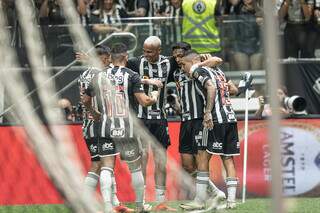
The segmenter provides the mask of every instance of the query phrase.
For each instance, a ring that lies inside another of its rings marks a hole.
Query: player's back
[[[115,67],[108,69],[105,74],[110,84],[109,88],[105,87],[103,91],[103,95],[105,102],[105,113],[108,119],[108,126],[110,130],[110,135],[112,138],[116,138],[133,137],[133,119],[130,113],[130,108],[134,114],[134,109],[136,106],[136,102],[134,97],[134,93],[136,85],[137,78],[140,83],[139,75],[128,68],[124,67],[115,66]]]

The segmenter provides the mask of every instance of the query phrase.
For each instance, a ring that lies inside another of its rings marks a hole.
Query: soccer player
[[[204,99],[196,90],[196,84],[194,79],[190,78],[182,71],[181,64],[181,60],[184,55],[192,47],[187,43],[183,42],[179,42],[172,47],[172,53],[180,68],[174,72],[174,77],[180,103],[177,110],[181,112],[181,122],[179,140],[179,151],[181,155],[182,166],[190,175],[195,176],[197,173],[197,169],[198,165],[201,166],[201,158],[203,152],[206,152],[206,146],[202,143],[203,129],[203,124],[202,126],[203,119]],[[209,179],[209,186],[207,190],[211,192],[210,196],[213,197],[219,196],[222,200],[226,195],[216,187],[213,182]],[[198,64],[198,66],[206,65],[214,67],[222,63],[222,59],[215,57],[211,57],[206,60]],[[200,162],[196,163],[196,159]]]
[[[99,180],[99,176],[101,167],[100,157],[98,155],[98,142],[99,134],[100,122],[94,120],[91,114],[87,112],[84,106],[82,106],[83,110],[83,123],[82,128],[83,132],[83,136],[90,154],[91,156],[91,165],[88,173],[85,179],[85,184],[93,193],[96,189],[96,187]],[[80,75],[78,82],[80,91],[80,99],[82,99],[85,92],[94,76],[102,70],[92,67],[91,66]],[[97,45],[95,48],[96,53],[98,56],[105,70],[112,67],[110,56],[110,48],[106,46],[102,45]],[[112,176],[112,204],[116,212],[132,212],[133,210],[121,204],[118,199],[116,193],[116,183],[115,178],[113,173]],[[80,61],[85,63],[87,56],[81,53],[77,53],[76,57]],[[92,107],[98,109],[96,97],[94,97],[92,103]]]
[[[140,78],[138,74],[125,67],[128,57],[126,45],[118,44],[111,49],[111,57],[114,67],[109,69],[105,72],[99,72],[94,78],[87,89],[83,99],[85,104],[86,109],[90,112],[95,120],[100,120],[101,124],[100,133],[101,136],[98,141],[97,153],[101,161],[100,184],[101,192],[103,196],[106,212],[110,212],[112,208],[111,193],[112,195],[112,178],[115,159],[115,155],[120,154],[121,158],[126,161],[131,172],[132,182],[136,195],[137,212],[141,212],[145,211],[144,198],[144,181],[141,169],[141,157],[138,142],[133,133],[133,121],[129,109],[135,106],[135,101],[144,106],[150,106],[157,102],[158,95],[158,91],[153,91],[150,98],[144,93]],[[101,112],[92,107],[92,97],[97,97],[98,104],[102,106],[103,111]]]
[[[149,107],[138,106],[138,113],[137,117],[141,119],[149,131],[157,140],[164,149],[166,154],[155,149],[156,146],[151,146],[153,152],[155,167],[156,200],[160,203],[158,210],[167,210],[167,206],[162,203],[165,201],[166,181],[166,164],[167,160],[166,151],[170,143],[168,132],[168,126],[164,110],[166,85],[171,71],[174,65],[174,60],[171,60],[167,57],[160,55],[161,49],[161,40],[155,36],[149,36],[144,42],[143,49],[144,55],[138,58],[130,58],[127,66],[139,74],[142,79],[142,83],[144,83],[144,91],[148,94],[153,91],[160,89],[160,94],[158,102],[154,105]],[[150,146],[146,146],[144,152],[144,162],[147,162],[148,157],[147,153]],[[143,165],[144,175],[146,172],[146,164]],[[148,144],[145,140],[143,144]]]
[[[216,154],[221,156],[227,175],[226,182],[228,194],[227,203],[227,208],[233,208],[236,206],[235,201],[237,182],[236,172],[233,157],[240,154],[240,146],[238,138],[237,125],[235,114],[232,108],[229,96],[229,86],[224,73],[218,68],[212,69],[205,67],[195,67],[194,64],[200,63],[200,57],[195,51],[190,51],[182,58],[181,62],[183,70],[188,77],[195,79],[197,90],[201,96],[205,99],[205,105],[203,119],[203,142],[207,147],[207,153],[203,153],[201,157],[202,161],[201,165],[198,164],[198,169],[196,189],[196,197],[193,202],[184,205],[184,208],[189,210],[196,209],[201,209],[205,208],[205,203],[207,199],[207,192],[206,190],[209,183],[209,161],[212,154]],[[215,205],[217,203],[211,203],[211,205]]]

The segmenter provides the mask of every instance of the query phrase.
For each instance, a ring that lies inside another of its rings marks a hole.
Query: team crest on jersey
[[[196,71],[195,70],[192,74],[192,75],[194,78],[198,78],[199,77],[199,73]]]
[[[203,1],[199,0],[193,4],[193,9],[196,13],[200,14],[204,12],[206,8],[206,5]]]

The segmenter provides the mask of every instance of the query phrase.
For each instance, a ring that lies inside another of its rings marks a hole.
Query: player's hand
[[[206,60],[207,60],[212,57],[210,54],[200,54],[200,58],[202,62]]]
[[[76,60],[83,63],[84,62],[88,61],[89,56],[85,53],[83,52],[76,52],[75,54]]]
[[[156,102],[158,99],[160,93],[158,92],[160,91],[151,91],[151,94],[150,95],[152,99]]]
[[[204,128],[209,129],[209,130],[213,129],[213,125],[214,126],[211,112],[205,112],[203,120],[203,124]]]
[[[162,88],[163,87],[163,83],[159,80],[155,79],[148,79],[149,84],[152,85],[157,86],[155,87]]]

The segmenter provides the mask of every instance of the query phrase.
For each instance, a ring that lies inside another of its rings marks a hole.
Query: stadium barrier
[[[1,170],[0,177],[0,205],[45,204],[61,204],[63,201],[46,173],[41,167],[36,158],[26,143],[27,136],[23,127],[19,126],[0,126],[0,166]],[[281,138],[281,151],[282,157],[281,161],[283,177],[283,191],[285,195],[292,196],[309,196],[313,197],[320,196],[320,119],[312,119],[305,118],[301,119],[286,119],[282,121]],[[270,172],[270,154],[268,149],[267,126],[267,120],[250,120],[249,125],[247,190],[248,196],[255,197],[264,197],[269,195],[269,184],[271,179]],[[118,194],[120,201],[134,201],[134,192],[129,185],[130,175],[127,166],[123,163],[117,160],[115,172],[118,190]],[[81,158],[82,163],[88,168],[90,163],[89,156],[86,146],[82,138],[81,129],[81,125],[68,125]],[[168,190],[166,195],[169,200],[183,199],[180,189],[181,180],[170,167],[170,162],[168,162],[167,188]],[[168,154],[179,163],[178,144],[180,122],[170,122],[169,127],[170,138],[172,144],[168,150]],[[220,188],[225,189],[223,176],[225,175],[219,157],[215,156],[211,161],[211,177]],[[146,197],[147,201],[154,201],[154,190],[153,165],[149,164],[147,174],[147,190]],[[243,155],[235,158],[238,175],[241,184]],[[243,123],[241,120],[238,125],[239,129],[239,137],[242,148],[243,145]],[[241,190],[239,185],[238,196]]]

